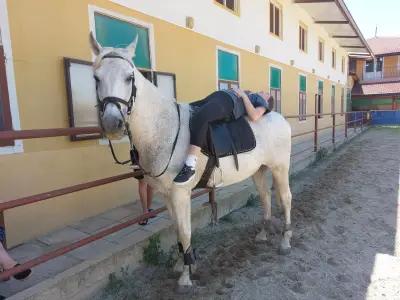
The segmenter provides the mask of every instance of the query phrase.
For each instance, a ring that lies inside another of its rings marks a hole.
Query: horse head
[[[90,37],[91,47],[96,56],[93,66],[94,77],[96,82],[97,104],[100,122],[104,132],[109,139],[121,139],[126,133],[126,125],[129,121],[131,112],[134,108],[137,90],[138,80],[142,80],[142,76],[137,76],[138,72],[133,62],[138,38],[137,35],[132,43],[125,48],[102,47],[91,32]]]

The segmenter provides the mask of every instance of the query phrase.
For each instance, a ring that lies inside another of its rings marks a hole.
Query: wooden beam
[[[294,0],[294,3],[324,3],[335,2],[335,0]]]
[[[348,24],[351,23],[347,20],[341,21],[327,20],[325,21],[315,21],[316,24]]]
[[[359,36],[344,35],[333,35],[332,38],[359,38]]]
[[[364,46],[359,46],[345,45],[340,45],[340,47],[345,48],[353,48],[362,49],[367,47]]]

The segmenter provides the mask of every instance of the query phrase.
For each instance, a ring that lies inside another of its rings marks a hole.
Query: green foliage
[[[246,207],[255,207],[259,205],[259,198],[258,194],[257,196],[253,194],[251,194],[248,199],[246,205]]]
[[[150,265],[159,266],[163,266],[168,268],[172,267],[175,262],[174,254],[177,250],[173,248],[167,253],[161,248],[160,238],[160,234],[156,234],[149,238],[149,242],[147,246],[143,250],[143,260],[146,264]]]
[[[316,159],[315,157],[316,162],[320,161],[324,159],[328,156],[328,152],[329,153],[327,149],[323,147],[322,147],[317,151],[316,155]]]

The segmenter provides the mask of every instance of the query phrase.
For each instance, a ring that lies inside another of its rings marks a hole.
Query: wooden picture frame
[[[69,127],[85,127],[94,126],[100,127],[96,105],[97,105],[96,86],[92,71],[92,62],[72,58],[64,57],[64,65],[67,99]],[[92,134],[82,134],[70,136],[71,141],[78,141],[102,138],[102,135],[98,133]]]

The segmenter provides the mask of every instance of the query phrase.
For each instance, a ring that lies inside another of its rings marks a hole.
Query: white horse
[[[137,39],[124,49],[102,47],[91,34],[91,45],[96,57],[94,64],[94,74],[96,81],[101,123],[106,136],[111,139],[121,139],[130,127],[133,144],[139,153],[140,165],[146,171],[145,180],[163,196],[170,214],[177,224],[178,244],[183,255],[184,266],[178,282],[179,286],[191,286],[190,272],[195,260],[195,256],[191,247],[191,191],[200,179],[206,165],[207,157],[202,154],[198,159],[195,179],[186,186],[176,186],[172,181],[182,167],[188,151],[190,133],[189,128],[190,106],[185,104],[176,105],[175,99],[165,97],[151,82],[144,78],[132,62],[136,50]],[[233,157],[220,158],[220,168],[222,172],[218,172],[219,180],[226,186],[239,182],[251,176],[259,193],[264,212],[264,227],[255,239],[267,240],[267,231],[272,230],[271,217],[271,198],[265,171],[271,170],[284,214],[285,222],[280,248],[282,253],[290,252],[291,227],[291,194],[289,184],[289,172],[291,145],[291,129],[287,121],[278,113],[270,112],[256,122],[249,122],[256,138],[256,147],[252,151],[238,155],[240,171],[236,170]],[[213,186],[213,182],[208,183]]]

